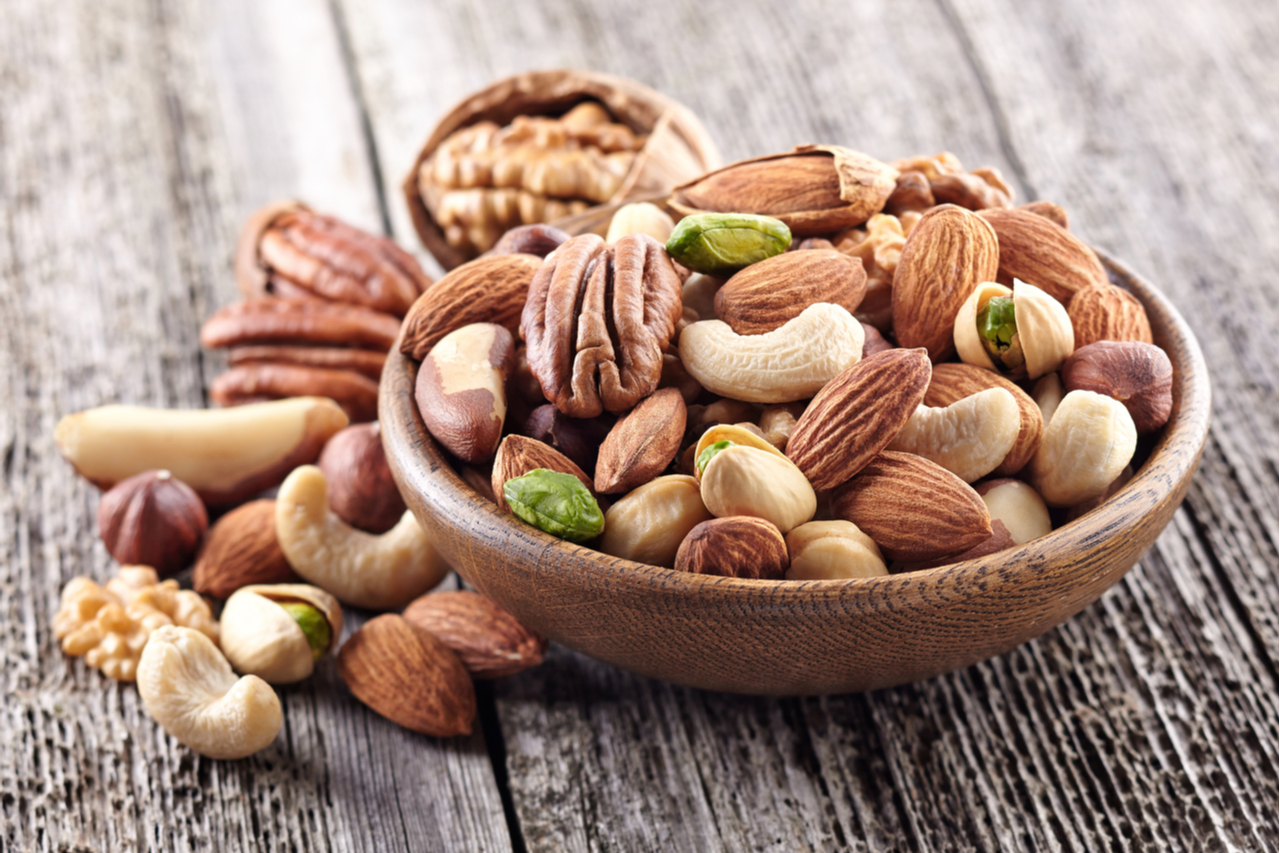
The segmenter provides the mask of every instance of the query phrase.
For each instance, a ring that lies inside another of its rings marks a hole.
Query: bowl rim
[[[1170,329],[1163,347],[1174,365],[1173,414],[1143,465],[1123,488],[1096,508],[1031,542],[981,557],[932,568],[868,578],[802,580],[738,578],[698,574],[635,562],[554,537],[503,511],[472,489],[446,461],[442,451],[426,430],[411,393],[418,366],[400,352],[398,341],[389,354],[380,385],[379,408],[384,442],[397,480],[425,495],[430,477],[443,474],[445,484],[506,533],[537,543],[525,552],[542,565],[550,551],[577,560],[608,564],[611,582],[622,581],[675,594],[691,594],[713,589],[720,596],[739,592],[752,602],[766,599],[775,606],[780,598],[816,601],[868,595],[901,587],[904,582],[929,587],[948,581],[962,581],[988,570],[1014,568],[1015,575],[1002,580],[1017,584],[1023,573],[1042,570],[1047,552],[1089,547],[1097,532],[1088,521],[1097,519],[1100,510],[1138,501],[1120,527],[1106,531],[1111,535],[1127,531],[1174,497],[1180,503],[1207,442],[1211,406],[1209,373],[1195,336],[1173,304],[1154,286],[1105,253],[1094,249],[1115,284],[1131,292],[1148,308],[1156,309],[1167,318]],[[399,437],[418,440],[399,443],[407,447],[420,442],[427,452],[417,455],[423,467],[402,466],[394,451]],[[396,386],[407,380],[412,421],[393,419]],[[948,602],[991,593],[985,584],[948,584]],[[1193,453],[1173,453],[1174,448],[1190,445]]]

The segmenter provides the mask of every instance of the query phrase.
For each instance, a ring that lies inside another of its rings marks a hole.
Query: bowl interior
[[[1152,286],[1100,253],[1114,282],[1135,294],[1147,310],[1156,342],[1169,354],[1174,367],[1173,414],[1142,467],[1128,484],[1102,506],[1033,542],[976,560],[881,578],[795,582],[739,579],[690,574],[618,559],[550,536],[501,511],[465,484],[425,429],[412,396],[417,365],[393,350],[382,375],[379,409],[384,443],[394,476],[410,507],[461,576],[545,636],[599,659],[648,676],[709,689],[761,694],[806,695],[873,689],[948,672],[1005,651],[1057,625],[1093,601],[1128,570],[1157,537],[1184,496],[1208,434],[1209,380],[1203,358],[1190,330],[1171,304]]]

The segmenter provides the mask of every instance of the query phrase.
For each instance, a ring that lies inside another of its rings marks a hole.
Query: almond
[[[890,559],[906,562],[921,562],[963,552],[987,540],[992,534],[990,516],[985,504],[975,490],[953,474],[927,459],[908,453],[885,451],[865,466],[858,475],[834,492],[831,499],[831,512],[838,518],[849,521],[868,534]]]
[[[339,652],[337,666],[339,674],[357,699],[391,721],[411,730],[439,737],[470,734],[476,711],[476,696],[467,670],[457,655],[442,641],[398,615],[386,613],[367,622],[344,643]]]
[[[923,400],[931,375],[930,361],[925,349],[898,349],[878,353],[856,363],[831,380],[813,399],[795,426],[787,445],[787,455],[802,471],[816,490],[832,489],[855,475],[893,440]]]
[[[838,305],[853,314],[866,292],[866,275],[860,260],[831,249],[813,249],[786,253],[751,265],[732,276],[716,294],[714,301],[715,315],[740,335],[762,334],[775,330],[816,302]]]
[[[694,527],[681,543],[675,558],[675,570],[680,571],[742,578],[765,579],[782,579],[790,563],[785,540],[776,526],[766,520],[749,516],[729,516],[703,522]]]
[[[454,330],[440,339],[423,360],[416,379],[415,400],[426,427],[433,437],[453,455],[467,462],[478,463],[491,459],[497,448],[507,411],[506,381],[514,366],[514,340],[508,329],[493,323],[473,323]]]
[[[999,241],[999,272],[995,280],[1010,287],[1016,278],[1041,288],[1064,305],[1068,304],[1075,293],[1095,287],[1104,287],[1109,283],[1105,269],[1096,255],[1086,244],[1050,219],[1027,210],[1009,209],[1005,210],[986,210],[978,214],[992,226]]]
[[[400,345],[401,353],[421,361],[442,337],[454,330],[476,322],[496,323],[516,335],[533,275],[542,264],[542,259],[534,255],[517,253],[480,258],[459,266],[431,286],[416,300],[405,318]]]
[[[1067,310],[1074,332],[1074,345],[1077,349],[1101,340],[1118,341],[1136,341],[1151,344],[1153,340],[1151,328],[1143,306],[1131,293],[1114,285],[1098,288],[1093,288],[1077,292],[1067,305]]]
[[[923,401],[926,406],[943,407],[990,388],[1002,388],[1010,392],[1017,403],[1021,419],[1018,436],[1013,447],[999,466],[992,472],[992,476],[1011,476],[1023,468],[1030,460],[1039,444],[1044,428],[1042,413],[1034,400],[1019,386],[992,371],[982,369],[972,365],[956,363],[934,365],[931,379]]]
[[[602,494],[626,493],[658,476],[674,460],[684,433],[687,415],[685,403],[678,389],[660,389],[646,398],[612,428],[601,445],[595,469],[595,490]]]
[[[893,568],[895,573],[901,573],[928,569],[979,558],[1011,548],[1017,545],[1007,528],[1001,520],[992,519],[992,535],[972,548],[960,553],[927,561],[908,563],[896,563]]]
[[[461,590],[433,593],[422,596],[407,606],[403,613],[403,618],[433,635],[456,653],[473,678],[488,679],[510,675],[541,663],[547,644],[545,640],[524,626],[510,613],[488,597],[472,591]]]
[[[223,515],[209,530],[193,569],[192,584],[196,592],[224,600],[241,587],[256,584],[302,583],[285,558],[276,536],[275,501],[267,499],[249,502]]]
[[[895,187],[897,171],[881,161],[851,149],[835,146],[801,145],[794,150],[740,161],[703,175],[674,189],[669,205],[682,215],[709,212],[746,213],[770,216],[785,223],[795,237],[824,236],[861,223],[881,210]]]
[[[512,434],[503,439],[494,458],[491,482],[496,503],[500,509],[509,510],[503,494],[503,486],[507,481],[541,468],[571,474],[576,477],[589,489],[595,490],[593,482],[578,466],[558,451],[546,444],[526,437]]]
[[[1000,251],[995,232],[980,215],[954,205],[941,205],[926,212],[907,237],[894,278],[892,294],[892,307],[894,330],[899,346],[908,348],[925,347],[934,363],[943,360],[954,351],[953,328],[956,314],[978,284],[994,279],[999,265]]]
[[[1064,229],[1069,229],[1069,219],[1065,210],[1060,206],[1054,203],[1046,201],[1035,201],[1022,205],[1018,208],[1050,220]]]

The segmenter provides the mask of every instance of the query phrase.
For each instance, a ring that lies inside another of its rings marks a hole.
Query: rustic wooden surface
[[[722,0],[655,0],[641,7],[579,2],[75,0],[58,4],[0,0],[0,460],[0,642],[5,702],[0,724],[0,850],[1170,850],[1277,850],[1277,515],[1277,6],[1261,0],[1228,4],[1177,0],[958,0],[784,4]],[[678,688],[631,676],[557,647],[545,665],[482,690],[482,729],[472,738],[441,742],[401,731],[358,706],[327,665],[312,682],[283,691],[287,727],[276,745],[248,761],[221,763],[198,758],[156,729],[130,686],[117,686],[59,653],[50,628],[60,586],[73,575],[113,573],[92,522],[98,496],[57,457],[50,435],[59,415],[110,401],[198,407],[221,363],[196,345],[199,321],[234,296],[230,262],[238,222],[263,201],[291,195],[418,248],[396,186],[431,124],[458,98],[510,72],[557,65],[588,67],[639,79],[693,108],[731,159],[816,140],[844,143],[886,158],[951,149],[968,165],[997,164],[1025,198],[1051,198],[1070,210],[1074,230],[1163,287],[1197,331],[1214,380],[1214,423],[1200,474],[1166,534],[1122,583],[1066,625],[1008,654],[945,677],[871,694],[799,700],[753,699]]]

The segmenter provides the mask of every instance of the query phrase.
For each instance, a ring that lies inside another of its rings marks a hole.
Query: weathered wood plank
[[[330,10],[325,4],[151,3],[116,0],[56,6],[4,3],[0,38],[0,293],[0,435],[6,488],[0,495],[0,634],[5,702],[0,730],[0,850],[300,850],[511,849],[502,808],[482,734],[443,743],[406,732],[362,708],[327,666],[309,683],[282,691],[287,727],[275,745],[246,762],[215,762],[200,758],[165,735],[144,711],[132,685],[118,685],[62,655],[50,628],[62,583],[78,573],[105,579],[116,570],[96,537],[96,491],[77,479],[52,446],[52,429],[59,415],[113,401],[188,407],[203,406],[207,382],[219,366],[200,353],[195,332],[212,308],[236,298],[230,258],[240,220],[273,196],[296,195],[372,228],[381,221],[375,184]]]
[[[672,0],[635,11],[580,2],[549,11],[484,4],[365,4],[346,14],[389,196],[429,127],[456,99],[500,76],[529,68],[579,64],[640,79],[694,108],[731,159],[815,140],[843,142],[885,157],[950,149],[971,165],[995,163],[1029,196],[1050,198],[1067,206],[1077,231],[1161,284],[1196,325],[1214,374],[1216,420],[1202,475],[1174,525],[1124,583],[1067,625],[1003,657],[944,678],[874,694],[798,701],[754,699],[688,691],[628,676],[561,649],[540,669],[495,685],[513,798],[528,849],[781,850],[810,849],[925,850],[1276,849],[1276,399],[1275,12],[1259,3],[1212,11],[1193,3],[1021,4],[994,0],[893,4],[811,4],[804,8]],[[407,216],[392,203],[396,234],[412,242]],[[1190,91],[1210,117],[1187,115]],[[415,32],[412,50],[397,35]]]

